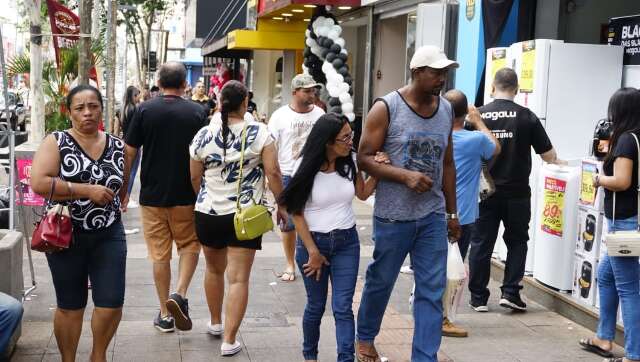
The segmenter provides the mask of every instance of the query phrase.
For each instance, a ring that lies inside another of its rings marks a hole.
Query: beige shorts
[[[175,241],[178,254],[199,254],[201,245],[196,235],[194,219],[194,205],[186,205],[188,206],[160,207],[141,206],[143,230],[147,246],[149,259],[155,262],[166,262],[171,261],[173,241]]]

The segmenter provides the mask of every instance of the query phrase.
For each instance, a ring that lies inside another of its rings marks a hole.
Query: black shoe
[[[472,300],[469,303],[469,305],[474,311],[479,312],[488,312],[489,310],[486,302],[484,303],[476,302]]]
[[[189,316],[188,307],[188,300],[177,293],[173,293],[166,302],[166,306],[169,311],[175,320],[175,324],[178,329],[184,331],[192,329],[192,321]]]
[[[174,327],[174,320],[173,318],[169,316],[165,317],[162,317],[160,311],[157,316],[154,320],[154,324],[155,328],[164,333],[174,332],[175,328]]]
[[[518,311],[526,311],[527,307],[526,303],[521,299],[519,295],[514,296],[508,295],[503,294],[501,299],[500,300],[499,305],[503,307]]]

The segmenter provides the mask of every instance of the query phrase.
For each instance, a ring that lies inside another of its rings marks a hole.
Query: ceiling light
[[[355,20],[355,17],[350,17],[349,20]]]
[[[282,20],[285,18],[276,16],[271,18],[274,20]]]
[[[304,22],[310,22],[311,19],[307,18],[302,20],[306,21]]]
[[[281,15],[284,17],[291,17],[294,15],[290,13],[282,13]]]
[[[311,4],[307,4],[303,6],[306,8],[316,8],[316,5]]]
[[[302,13],[305,11],[302,9],[292,9],[291,11],[295,13]]]
[[[350,6],[339,6],[338,9],[341,10],[350,10],[353,8]]]

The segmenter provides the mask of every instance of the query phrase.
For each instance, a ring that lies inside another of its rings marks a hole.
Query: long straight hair
[[[136,105],[134,99],[140,92],[137,87],[133,86],[128,86],[125,93],[122,105],[121,116],[121,124],[124,124],[129,121],[128,116],[128,111],[131,109],[135,109]]]
[[[279,201],[286,205],[288,211],[294,214],[300,214],[304,209],[306,203],[312,191],[316,174],[321,171],[322,165],[328,162],[326,146],[334,143],[336,138],[346,123],[348,123],[346,118],[340,116],[332,113],[321,116],[312,128],[300,155],[302,159],[297,171],[283,192]],[[335,161],[335,168],[337,173],[341,176],[351,181],[355,182],[356,176],[356,168],[353,158],[353,150],[349,155],[342,157],[338,157]]]
[[[248,95],[248,89],[240,82],[235,80],[231,80],[224,85],[220,93],[222,102],[221,107],[222,132],[223,140],[223,156],[226,157],[227,139],[230,129],[228,125],[230,113],[239,110]]]
[[[636,134],[640,134],[640,92],[637,88],[626,87],[618,90],[614,93],[610,99],[608,107],[608,119],[611,121],[613,129],[609,149],[605,161],[607,163],[612,161],[615,148],[621,136],[625,133],[632,132]]]

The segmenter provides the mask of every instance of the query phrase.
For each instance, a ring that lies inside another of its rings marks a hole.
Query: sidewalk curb
[[[546,287],[530,276],[525,276],[523,280],[523,294],[529,299],[537,303],[551,311],[557,313],[590,330],[595,332],[597,329],[599,318],[596,313],[585,306],[580,304],[571,298],[569,294],[561,293]],[[504,264],[497,260],[491,259],[491,276],[495,281],[502,282],[504,274]],[[624,328],[617,323],[615,341],[619,346],[624,346]]]

